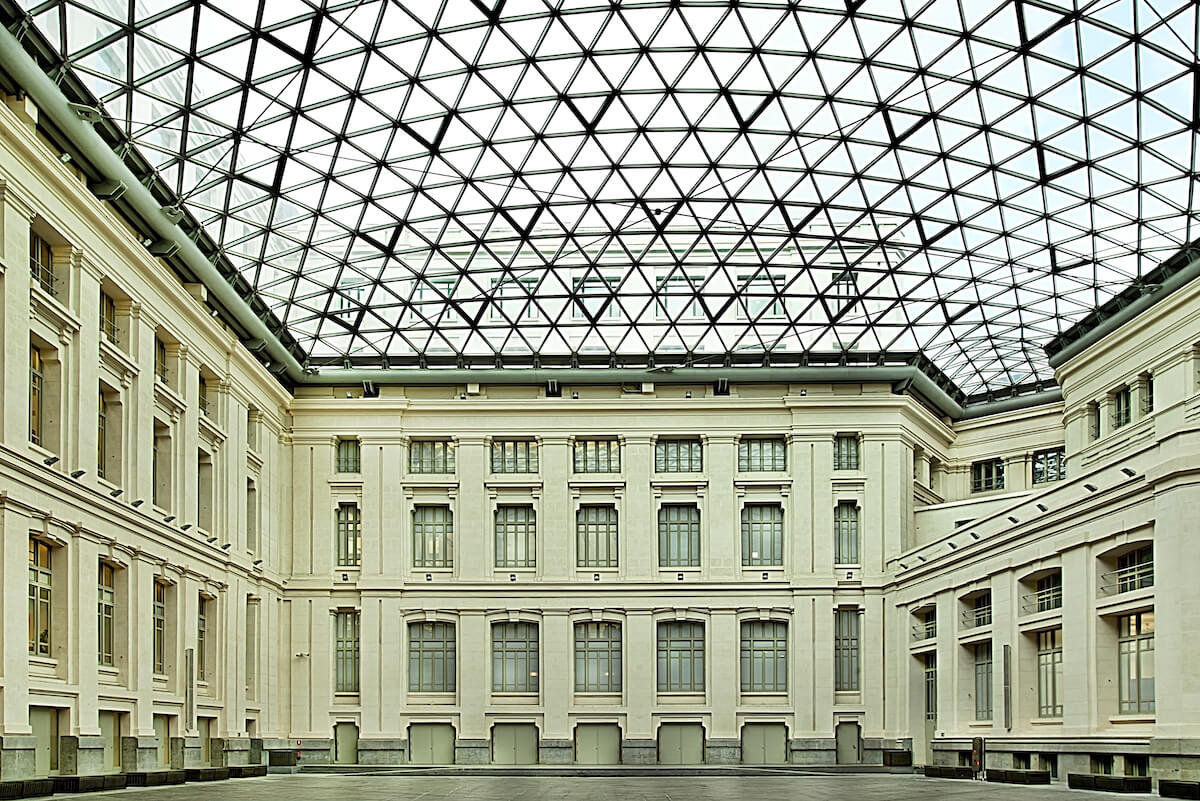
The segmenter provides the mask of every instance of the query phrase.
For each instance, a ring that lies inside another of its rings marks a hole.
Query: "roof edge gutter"
[[[733,383],[821,383],[890,383],[894,388],[903,383],[929,401],[940,413],[956,419],[964,415],[964,407],[916,366],[810,366],[806,367],[689,368],[546,368],[522,369],[341,369],[304,376],[303,385],[345,386],[363,382],[385,385],[448,385],[472,383],[538,385],[552,380],[563,384],[586,385],[651,382],[665,384],[704,384],[723,379]]]
[[[254,337],[262,340],[273,361],[283,364],[290,379],[300,382],[304,377],[303,368],[186,234],[164,211],[161,205],[93,128],[92,124],[81,119],[58,87],[39,66],[10,31],[0,26],[0,65],[14,78],[36,103],[40,112],[46,115],[95,166],[106,178],[124,183],[126,190],[122,199],[130,205],[162,239],[178,246],[177,254],[205,285],[209,293]]]
[[[1061,402],[1063,399],[1062,390],[1054,389],[992,401],[970,404],[965,407],[961,420],[969,420],[997,414]]]
[[[1129,321],[1142,313],[1188,283],[1200,277],[1200,258],[1194,258],[1185,266],[1167,278],[1152,291],[1136,299],[1107,318],[1047,358],[1050,368],[1056,369]]]

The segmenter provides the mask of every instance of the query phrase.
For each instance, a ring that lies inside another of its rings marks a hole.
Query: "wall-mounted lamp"
[[[164,524],[165,523],[170,523],[176,519],[176,515],[168,515],[167,517],[163,519]]]
[[[140,506],[144,503],[144,499],[137,499],[137,500],[132,501],[131,506],[135,508]]]
[[[114,498],[119,497],[125,490],[117,488],[109,492],[110,496]]]
[[[253,565],[257,567],[257,566],[261,566],[263,562],[263,559],[256,559],[258,560],[254,560]]]
[[[81,469],[71,471],[70,476],[74,479],[78,479],[84,475],[85,475],[86,471]]]
[[[217,537],[213,536],[209,536],[206,541],[210,544],[216,542],[217,538]]]
[[[192,523],[188,523],[181,526],[181,530],[185,531],[189,530],[192,526]]]
[[[1126,476],[1130,477],[1134,477],[1137,473],[1135,471],[1127,467],[1122,467],[1121,470]]]
[[[231,543],[226,543],[220,547],[222,550],[227,551],[231,548]]]
[[[47,466],[51,466],[60,461],[60,457],[56,456],[50,456],[43,459],[43,464]]]

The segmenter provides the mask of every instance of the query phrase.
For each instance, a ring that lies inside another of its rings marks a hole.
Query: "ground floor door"
[[[121,768],[121,719],[122,713],[107,711],[100,711],[99,716],[100,728],[104,744],[103,767],[105,771],[119,772]]]
[[[620,764],[620,727],[616,724],[578,724],[575,730],[575,762],[579,764],[608,765]]]
[[[837,724],[836,732],[837,764],[857,764],[861,762],[861,745],[860,728],[858,722],[848,722],[844,721]]]
[[[658,746],[658,760],[660,764],[700,764],[704,762],[704,734],[703,725],[696,723],[664,723],[659,727]]]
[[[35,741],[35,776],[46,776],[58,769],[58,720],[59,710],[55,708],[34,706],[29,708],[29,719]]]
[[[197,726],[200,744],[200,764],[207,765],[211,764],[211,744],[210,739],[212,735],[214,718],[204,717],[197,717]]]
[[[358,728],[356,724],[348,722],[335,723],[334,738],[334,761],[338,764],[357,764],[358,758]]]
[[[498,723],[493,726],[492,735],[492,761],[496,764],[536,764],[538,760],[538,730],[535,724],[509,723]]]
[[[741,749],[743,764],[784,764],[788,762],[787,733],[786,726],[781,723],[748,723],[743,726]]]
[[[409,728],[409,736],[408,745],[410,762],[416,764],[453,764],[455,760],[455,730],[452,725],[441,723],[412,723]]]
[[[156,751],[157,765],[161,768],[169,767],[170,757],[170,721],[167,715],[153,715],[153,724],[157,745]]]

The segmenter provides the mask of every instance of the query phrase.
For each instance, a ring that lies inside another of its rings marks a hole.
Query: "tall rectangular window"
[[[859,637],[860,617],[858,608],[840,608],[835,611],[835,691],[859,691]]]
[[[576,516],[577,542],[577,566],[581,568],[609,568],[618,566],[618,521],[617,510],[612,505],[585,505],[578,508]]]
[[[574,443],[574,473],[611,473],[620,472],[620,441],[615,438],[595,438],[593,439],[576,439]]]
[[[1124,426],[1130,423],[1131,419],[1131,390],[1127,387],[1122,387],[1113,393],[1111,397],[1113,408],[1113,428],[1116,429]]]
[[[155,365],[155,375],[156,379],[166,385],[168,376],[168,360],[166,343],[161,339],[156,336],[154,345]]]
[[[1141,376],[1141,404],[1142,414],[1149,414],[1153,412],[1155,407],[1154,390],[1154,376],[1150,373],[1146,373]]]
[[[974,598],[972,602],[971,615],[969,621],[972,627],[979,627],[989,625],[993,622],[992,598],[990,590],[981,593]]]
[[[929,652],[924,654],[922,659],[923,667],[924,699],[924,716],[926,720],[937,720],[937,669],[936,652]]]
[[[45,385],[45,366],[41,351],[36,345],[30,345],[29,439],[31,443],[39,446],[43,444],[44,397]]]
[[[1063,653],[1062,628],[1056,628],[1037,633],[1038,691],[1038,716],[1044,718],[1060,718],[1063,714],[1063,708],[1061,692],[1063,683]]]
[[[990,642],[975,644],[974,649],[975,707],[975,721],[987,721],[992,719],[993,711],[993,673],[992,646]]]
[[[604,622],[581,622],[574,625],[575,693],[620,693],[622,688],[622,631],[620,623]]]
[[[530,506],[497,506],[494,517],[495,523],[495,566],[499,568],[531,568],[536,566],[536,525],[534,509]]]
[[[780,621],[746,621],[741,624],[740,649],[741,675],[740,684],[742,693],[787,693],[787,623]]]
[[[205,375],[202,372],[198,377],[198,404],[199,410],[202,415],[209,416],[210,412],[210,403],[208,381]]]
[[[740,439],[738,446],[738,471],[745,472],[782,471],[786,469],[786,440],[782,437],[756,437]]]
[[[360,634],[359,629],[360,622],[359,611],[338,611],[335,616],[335,692],[344,693],[354,693],[359,691]]]
[[[453,568],[453,514],[448,506],[428,505],[420,505],[413,508],[413,567],[418,568]]]
[[[834,444],[834,470],[859,470],[859,438],[857,434],[840,434],[835,437]]]
[[[456,692],[456,631],[454,623],[425,621],[410,623],[408,627],[409,641],[409,692],[445,693]]]
[[[835,563],[841,565],[855,565],[860,564],[860,553],[859,510],[857,504],[853,501],[840,501],[835,508],[834,518],[835,536]]]
[[[100,328],[102,336],[111,344],[118,345],[118,330],[116,308],[116,303],[112,296],[101,290],[100,295]]]
[[[1149,546],[1118,556],[1116,576],[1118,593],[1154,586],[1153,547]]]
[[[700,511],[695,504],[664,504],[658,511],[659,559],[659,567],[700,567]]]
[[[48,543],[31,537],[29,543],[29,564],[28,609],[29,621],[29,653],[36,656],[49,657],[51,653],[51,641],[53,598],[52,548]]]
[[[663,693],[675,692],[686,693],[699,693],[705,691],[705,636],[703,623],[685,620],[660,622],[657,626],[657,691]]]
[[[106,465],[108,460],[108,405],[104,391],[101,389],[98,394],[97,443],[97,474],[99,478],[107,479]]]
[[[538,472],[538,443],[533,440],[494,440],[491,444],[491,472],[498,474],[525,474]]]
[[[336,465],[336,473],[355,474],[361,472],[361,446],[359,440],[354,438],[340,438],[337,442]]]
[[[171,483],[171,467],[172,459],[171,436],[170,428],[165,424],[155,419],[154,424],[154,437],[152,447],[152,504],[159,508],[169,510],[172,502]]]
[[[195,676],[197,681],[206,681],[208,677],[208,671],[207,667],[208,661],[207,644],[209,599],[202,595],[198,599],[197,624],[197,636],[195,656]]]
[[[453,441],[441,440],[414,440],[410,443],[409,456],[409,472],[416,474],[451,474],[455,472],[455,447]]]
[[[1039,612],[1062,608],[1062,580],[1061,571],[1056,571],[1038,579],[1036,585],[1036,610]]]
[[[655,444],[655,471],[662,473],[689,472],[702,472],[702,443],[699,438],[683,438],[681,439],[658,439]]]
[[[152,650],[153,654],[153,672],[160,675],[166,673],[166,624],[167,620],[166,603],[167,586],[165,582],[156,580],[153,584],[153,602],[152,606],[153,638]]]
[[[55,278],[52,248],[49,243],[31,229],[29,249],[30,253],[30,269],[32,282],[45,292],[53,296],[55,292]]]
[[[783,513],[781,505],[777,503],[757,503],[744,505],[741,512],[741,531],[742,565],[746,567],[775,566],[783,566]]]
[[[115,572],[113,566],[100,561],[98,569],[98,659],[99,665],[110,666],[114,664],[115,629]]]
[[[352,503],[342,503],[337,508],[336,515],[337,565],[341,567],[352,567],[359,566],[361,562],[361,518],[360,511],[357,505]]]
[[[1003,489],[1005,485],[1004,480],[1004,473],[1005,465],[1003,459],[997,458],[973,463],[971,467],[972,481],[972,492],[979,492]]]
[[[256,552],[258,548],[258,533],[259,525],[257,490],[253,479],[247,479],[246,488],[246,523],[245,527],[246,539],[246,549],[252,552]]]
[[[1118,623],[1119,675],[1119,709],[1121,714],[1153,713],[1155,709],[1154,619],[1154,612],[1150,611],[1120,617]]]
[[[505,622],[492,624],[492,691],[499,693],[535,693],[539,691],[539,651],[538,628],[536,624],[525,622]]]
[[[1033,455],[1032,476],[1034,484],[1058,481],[1066,479],[1066,467],[1065,448],[1059,447],[1051,449],[1036,451]]]

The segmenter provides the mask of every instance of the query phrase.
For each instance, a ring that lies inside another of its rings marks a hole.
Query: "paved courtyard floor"
[[[1145,795],[1121,795],[1067,789],[1064,785],[1024,787],[903,775],[862,774],[854,775],[797,775],[774,777],[462,777],[295,774],[158,788],[142,788],[74,796],[55,795],[56,800],[66,797],[113,801],[353,801],[583,801],[826,801],[997,801],[1033,801],[1043,799],[1066,801],[1111,801],[1115,798],[1157,798]]]

